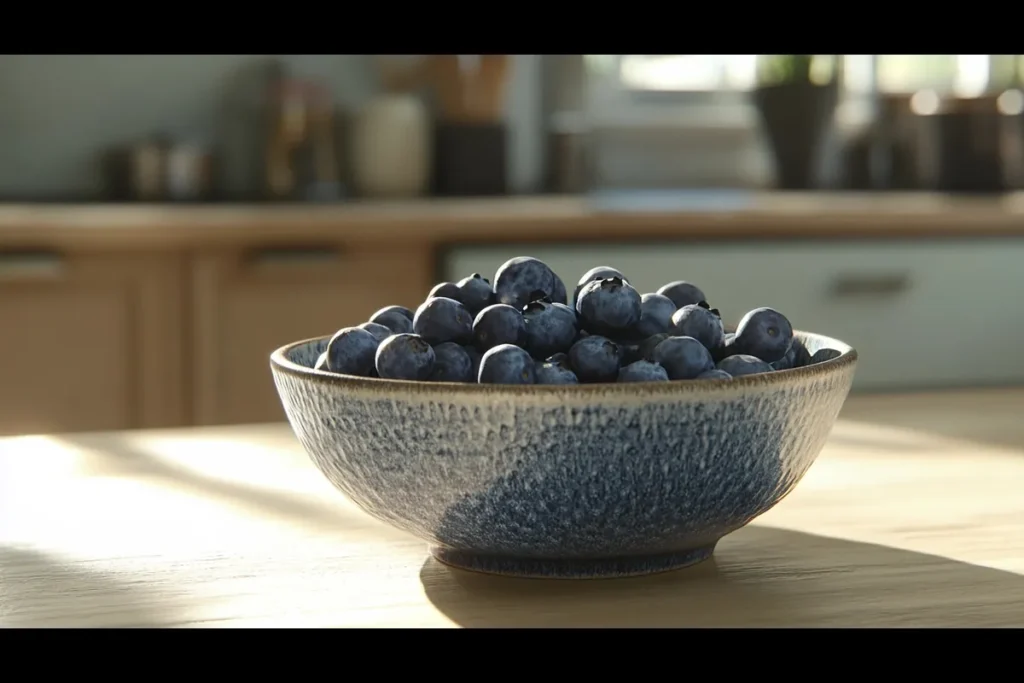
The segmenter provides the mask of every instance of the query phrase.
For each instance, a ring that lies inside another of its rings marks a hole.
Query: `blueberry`
[[[501,344],[510,344],[519,345],[525,334],[525,321],[522,313],[517,309],[505,304],[493,304],[480,311],[473,322],[472,329],[476,345],[480,349],[484,351]]]
[[[478,379],[480,384],[534,384],[536,380],[535,362],[527,352],[520,347],[510,344],[501,344],[490,349],[483,354],[480,365]]]
[[[369,332],[377,339],[378,343],[382,341],[393,334],[390,328],[382,324],[371,322],[367,322],[359,325],[358,327]]]
[[[452,382],[475,382],[476,378],[473,374],[473,361],[461,345],[451,342],[445,342],[434,347],[435,358],[432,369],[428,377],[429,381]]]
[[[683,380],[692,379],[714,367],[714,362],[709,351],[697,340],[691,337],[681,336],[672,336],[660,342],[655,348],[652,354],[652,360],[665,368],[670,379],[675,380]]]
[[[653,362],[642,360],[638,360],[620,369],[617,378],[618,382],[638,382],[661,381],[668,381],[669,377],[665,369],[660,365]]]
[[[565,304],[554,302],[552,304],[556,309],[560,311],[562,315],[567,317],[567,319],[572,320],[574,328],[579,329],[579,319],[575,309]]]
[[[474,345],[463,345],[462,347],[466,352],[471,361],[471,375],[472,377],[471,382],[475,382],[477,377],[482,354]]]
[[[450,341],[461,343],[468,343],[473,337],[473,318],[463,305],[456,300],[445,297],[428,298],[417,310],[413,322],[413,331],[424,338],[428,343],[435,345]]]
[[[550,297],[552,302],[557,304],[566,305],[568,302],[566,287],[562,280],[555,274],[555,279],[554,288]]]
[[[558,384],[578,384],[579,380],[573,372],[569,364],[568,355],[561,353],[553,356],[544,361],[539,361],[536,365],[536,383],[549,385]]]
[[[583,287],[591,282],[613,277],[617,277],[628,282],[628,280],[621,272],[614,268],[606,266],[598,266],[587,271],[579,280],[573,294],[571,305],[575,310],[578,297]]]
[[[459,296],[449,298],[455,298],[463,304],[471,314],[475,316],[486,307],[494,303],[494,293],[489,281],[478,273],[474,273],[458,282],[456,286],[459,292]]]
[[[610,336],[618,332],[626,332],[641,319],[641,297],[637,290],[620,278],[614,277],[588,283],[581,291],[577,303],[577,311],[580,315],[582,326],[590,332]]]
[[[628,282],[628,280],[622,272],[615,268],[608,266],[597,266],[586,272],[579,280],[577,284],[581,286],[585,285],[592,281],[616,277]]]
[[[715,368],[698,375],[696,379],[705,380],[705,379],[722,380],[727,380],[732,378],[732,375],[725,371],[717,368]]]
[[[800,338],[794,336],[793,342],[790,349],[793,355],[792,367],[796,368],[805,366],[811,363],[811,355],[804,343]]]
[[[717,369],[724,371],[734,377],[771,372],[772,368],[769,364],[754,356],[743,354],[738,354],[727,357],[717,364]]]
[[[396,306],[389,306],[379,310],[370,317],[370,322],[380,324],[390,329],[393,334],[404,334],[413,332],[413,314],[404,307]]]
[[[570,308],[562,304],[535,301],[528,304],[523,308],[522,317],[525,323],[525,333],[523,337],[523,346],[534,358],[543,359],[554,353],[567,349],[571,346],[577,334],[576,315]]]
[[[321,353],[313,367],[317,370],[330,371],[327,361],[328,355],[326,351]]]
[[[762,306],[747,313],[737,326],[736,334],[730,345],[739,354],[754,356],[768,363],[779,360],[785,356],[793,341],[793,329],[788,319],[776,310]]]
[[[735,346],[735,333],[727,332],[723,336],[723,344],[717,348],[711,349],[712,355],[716,363],[729,356],[734,355],[738,352]]]
[[[356,327],[342,328],[331,338],[326,350],[328,368],[332,371],[338,373],[365,377],[370,376],[374,367],[374,356],[380,343],[369,331]]]
[[[427,301],[432,298],[442,297],[452,299],[461,302],[461,291],[455,284],[448,282],[443,282],[434,286],[430,291],[427,297]]]
[[[795,350],[791,347],[789,351],[781,359],[769,363],[769,365],[773,371],[779,371],[793,368],[793,363],[795,356]]]
[[[799,338],[794,337],[793,342],[789,350],[781,359],[770,363],[772,369],[777,371],[787,369],[802,367],[809,364],[810,359],[810,355],[803,343]]]
[[[827,348],[822,348],[815,352],[810,358],[808,364],[816,364],[837,358],[842,354],[838,350]]]
[[[414,317],[414,312],[410,309],[406,307],[397,305],[392,305],[379,309],[375,315],[388,312],[398,313],[407,318],[411,322]],[[374,321],[373,315],[371,316],[370,321]]]
[[[706,296],[697,286],[685,281],[676,281],[667,284],[657,290],[657,293],[665,296],[672,300],[675,304],[677,309],[687,305],[696,304],[706,300]]]
[[[494,290],[497,302],[507,304],[519,309],[532,301],[545,296],[554,301],[558,292],[557,277],[547,265],[537,259],[523,256],[511,259],[497,269],[494,280]]]
[[[613,382],[617,377],[620,366],[620,351],[618,345],[603,336],[591,335],[576,342],[570,349],[568,353],[571,367],[579,380],[584,383]]]
[[[652,360],[653,356],[653,352],[657,345],[669,337],[674,336],[670,333],[660,333],[649,337],[641,342],[637,347],[635,355],[635,360]]]
[[[697,339],[709,350],[714,350],[724,345],[724,329],[721,319],[715,312],[695,304],[690,304],[680,308],[673,314],[671,322],[673,334],[679,336],[688,336]]]
[[[668,332],[671,330],[673,314],[677,311],[673,301],[666,296],[654,293],[644,293],[641,298],[641,317],[634,327],[633,332],[641,337],[646,338],[656,334]]]
[[[397,379],[417,381],[425,381],[430,375],[435,359],[435,352],[428,342],[419,335],[406,333],[400,333],[392,336],[380,343],[375,358],[376,369],[380,377],[386,379]]]

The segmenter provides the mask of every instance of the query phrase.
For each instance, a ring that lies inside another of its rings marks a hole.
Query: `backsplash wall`
[[[242,55],[6,55],[0,61],[0,199],[89,199],[101,194],[100,155],[105,148],[161,131],[200,143],[215,143],[224,83],[242,67],[266,56]],[[540,187],[543,170],[543,146],[539,56],[533,55],[516,56],[508,98],[507,119],[509,126],[509,178],[512,192],[530,192]],[[378,84],[368,55],[280,55],[298,78],[314,78],[331,87],[338,104],[350,111],[375,93]]]

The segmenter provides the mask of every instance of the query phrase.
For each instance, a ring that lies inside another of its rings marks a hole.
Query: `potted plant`
[[[761,55],[758,61],[758,82],[754,89],[754,98],[775,164],[777,188],[788,190],[805,190],[820,186],[820,167],[823,151],[831,131],[838,97],[838,57],[833,55]]]

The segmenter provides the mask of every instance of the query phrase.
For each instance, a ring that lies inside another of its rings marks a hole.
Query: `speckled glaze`
[[[856,366],[856,352],[844,343],[816,335],[798,332],[811,353],[826,346],[842,351],[842,356],[815,366],[725,380],[566,386],[504,386],[396,381],[342,376],[311,369],[329,338],[302,341],[278,349],[270,358],[273,374],[287,417],[304,448],[327,479],[370,515],[425,540],[438,561],[466,569],[509,575],[558,578],[594,578],[646,574],[683,567],[710,557],[718,540],[772,508],[795,487],[820,452],[849,391]]]

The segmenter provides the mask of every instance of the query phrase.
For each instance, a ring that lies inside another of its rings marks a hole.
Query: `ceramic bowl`
[[[858,355],[848,344],[815,334],[799,333],[811,353],[826,346],[842,352],[838,358],[812,366],[722,381],[716,380],[564,386],[512,386],[415,382],[349,377],[311,369],[329,337],[292,343],[272,353],[270,365],[289,423],[311,459],[331,483],[369,514],[425,541],[436,560],[464,569],[518,576],[562,578],[592,578],[646,574],[689,566],[711,556],[718,541],[773,507],[793,489],[821,451],[851,386]]]

